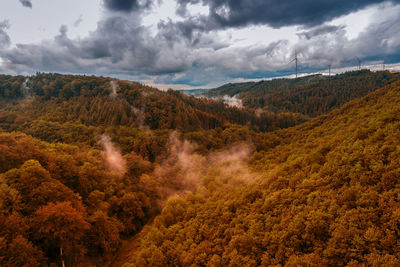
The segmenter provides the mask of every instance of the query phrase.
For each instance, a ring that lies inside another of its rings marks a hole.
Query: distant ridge
[[[313,117],[326,113],[335,108],[339,107],[352,99],[359,98],[384,86],[400,79],[400,75],[396,72],[384,71],[373,72],[368,70],[362,70],[360,71],[353,71],[335,75],[330,77],[319,74],[301,77],[295,79],[283,78],[265,81],[240,83],[230,83],[217,88],[202,92],[198,95],[222,100],[224,96],[235,97],[241,100],[243,106],[256,109],[263,109],[274,112],[290,112],[299,113]]]

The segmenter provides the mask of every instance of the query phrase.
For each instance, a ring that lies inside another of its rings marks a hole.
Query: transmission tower
[[[298,62],[297,51],[295,51],[295,56],[290,62],[290,63],[294,61],[295,61],[296,71],[296,79],[298,76]]]

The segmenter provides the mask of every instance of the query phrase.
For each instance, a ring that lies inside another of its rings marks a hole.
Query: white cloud
[[[368,27],[370,23],[377,11],[380,7],[380,5],[374,5],[362,10],[337,18],[330,22],[330,24],[335,25],[346,25],[346,37],[350,39],[354,39],[363,31]]]

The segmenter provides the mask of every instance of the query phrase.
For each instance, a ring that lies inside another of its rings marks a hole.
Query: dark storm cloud
[[[4,60],[3,69],[19,71],[27,71],[78,72],[103,74],[150,75],[156,75],[167,73],[179,72],[186,69],[191,65],[181,56],[188,55],[188,51],[178,44],[169,46],[165,38],[159,35],[153,37],[146,27],[142,27],[140,19],[122,16],[110,16],[100,21],[97,29],[85,38],[73,40],[68,37],[68,29],[65,25],[60,28],[60,33],[51,40],[43,41],[42,43],[25,45],[17,44],[16,47],[0,51],[0,57]]]
[[[19,0],[21,4],[25,7],[32,8],[32,5],[31,0]]]
[[[157,82],[162,83],[189,84],[195,86],[204,86],[209,81],[227,82],[235,78],[254,78],[275,76],[280,74],[286,75],[294,72],[294,63],[289,63],[296,49],[298,52],[300,72],[311,72],[326,68],[330,64],[334,67],[342,67],[356,65],[355,57],[359,57],[363,61],[384,60],[392,63],[400,58],[400,20],[400,5],[387,5],[377,8],[371,18],[370,25],[357,36],[348,38],[345,25],[324,25],[309,28],[298,33],[299,41],[293,46],[288,42],[283,40],[267,45],[241,47],[225,47],[196,54],[194,64],[181,75],[166,75],[158,78]],[[179,24],[171,25],[163,23],[163,32],[172,40],[175,33],[181,31]],[[202,39],[198,33],[194,32],[190,36],[194,39]]]
[[[136,11],[145,8],[149,8],[154,0],[141,0],[143,1],[135,0],[104,0],[105,7],[110,10],[114,11],[118,11],[127,12]]]
[[[241,27],[251,25],[263,24],[276,28],[295,25],[303,25],[311,27],[364,8],[369,5],[382,3],[388,1],[382,0],[338,0],[334,1],[330,0],[298,0],[294,1],[290,0],[178,0],[178,5],[177,14],[182,16],[187,17],[187,25],[196,24],[191,28],[195,29],[201,27],[204,29],[209,30],[230,27]],[[186,8],[188,4],[198,4],[200,3],[209,7],[209,16],[200,16],[195,19],[189,16]],[[400,0],[392,0],[393,3],[399,3]]]
[[[184,41],[191,45],[197,45],[202,38],[203,40],[203,33],[207,32],[209,27],[207,22],[204,24],[200,21],[195,18],[193,20],[189,20],[181,22],[172,22],[171,20],[163,21],[158,24],[158,29],[159,33],[166,39],[172,42],[175,42],[182,37],[184,37]]]

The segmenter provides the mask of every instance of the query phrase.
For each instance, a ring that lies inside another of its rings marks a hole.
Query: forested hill
[[[231,107],[219,101],[189,97],[179,92],[171,90],[165,92],[133,82],[90,76],[80,76],[53,74],[40,74],[31,77],[17,76],[0,76],[0,106],[2,110],[0,120],[0,127],[10,130],[18,129],[18,123],[23,121],[25,124],[40,119],[50,122],[62,123],[67,122],[79,123],[90,126],[108,126],[112,125],[141,127],[145,126],[151,129],[173,129],[185,132],[213,129],[222,126],[227,123],[246,125],[263,131],[292,126],[305,120],[304,116],[291,113],[257,113],[253,110]],[[10,125],[9,120],[12,120],[14,125]]]
[[[400,82],[396,82],[361,99],[352,102],[339,109],[298,126],[271,134],[270,138],[277,141],[268,150],[256,153],[247,161],[250,165],[238,165],[232,170],[226,169],[227,161],[215,160],[210,162],[209,168],[200,173],[198,189],[195,193],[170,199],[159,216],[144,231],[140,240],[140,249],[131,252],[130,266],[360,266],[400,266],[399,228],[400,204],[399,200],[400,188]]]
[[[293,79],[276,79],[269,81],[252,82],[231,84],[227,84],[215,89],[209,90],[200,94],[208,97],[221,98],[225,95],[231,97],[235,96],[242,101],[243,107],[260,108],[270,111],[277,112],[288,112],[301,113],[313,117],[327,113],[334,108],[336,108],[353,99],[362,97],[369,93],[395,81],[400,79],[400,74],[386,71],[372,72],[368,70],[362,70],[360,71],[354,71],[336,75],[330,77],[321,75],[315,75]]]
[[[274,113],[248,108],[231,107],[216,100],[198,99],[172,90],[165,92],[136,83],[108,78],[51,74],[39,74],[35,76],[0,76],[0,266],[59,266],[63,260],[67,266],[108,266],[117,263],[126,266],[267,266],[271,265],[304,266],[341,266],[361,264],[373,266],[400,266],[399,200],[400,190],[400,80],[359,99],[355,99],[330,112],[293,127],[305,119],[297,113]],[[361,75],[378,75],[383,81],[370,79],[371,84],[388,83],[397,77],[385,72],[376,73],[349,73],[349,83],[363,87]],[[133,237],[135,243],[122,249],[127,253],[118,258],[122,244]]]

